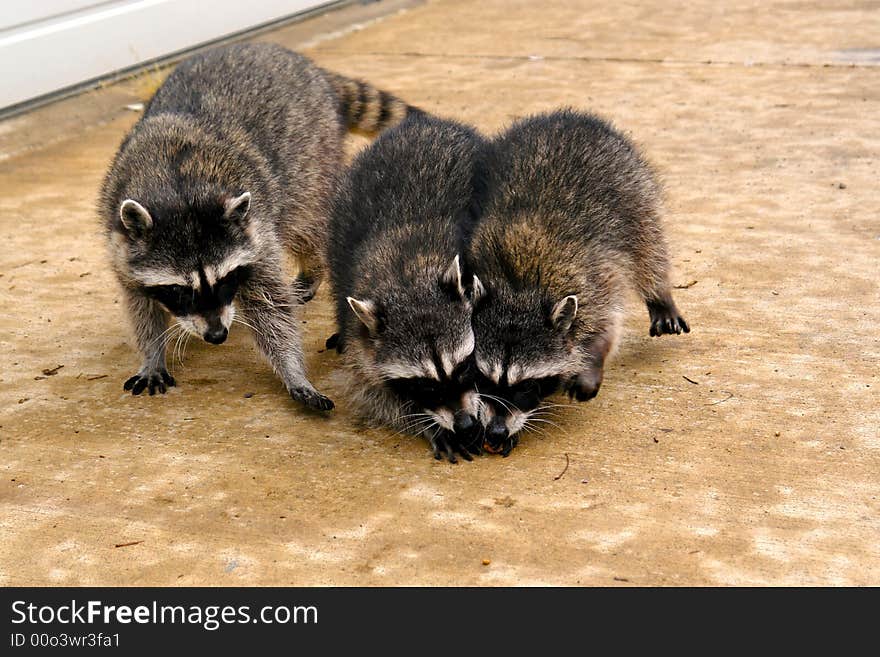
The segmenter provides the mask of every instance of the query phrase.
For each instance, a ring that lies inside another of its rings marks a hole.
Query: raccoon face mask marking
[[[489,385],[506,387],[528,380],[577,373],[580,356],[571,338],[578,309],[578,301],[576,295],[569,295],[551,304],[530,294],[513,292],[502,297],[490,295],[478,303],[473,315],[473,324],[476,343],[474,352],[480,373]]]
[[[476,400],[472,399],[474,368],[472,356],[475,342],[470,322],[471,303],[463,280],[458,256],[433,282],[425,281],[381,300],[346,297],[348,305],[361,325],[361,340],[365,348],[361,353],[364,370],[369,370],[405,405],[424,414],[446,430],[454,431],[456,427],[476,425]]]
[[[119,218],[131,241],[130,262],[131,276],[145,295],[159,302],[186,330],[212,344],[220,344],[225,341],[235,316],[234,299],[239,289],[253,275],[252,264],[258,259],[247,231],[251,194],[246,192],[238,196],[216,199],[190,211],[183,221],[174,211],[161,209],[156,215],[134,199],[127,199],[120,205]],[[175,220],[174,231],[164,228],[165,222]]]
[[[421,377],[403,377],[386,380],[386,386],[401,399],[410,402],[416,407],[421,409],[442,427],[451,431],[463,429],[469,430],[477,417],[478,403],[473,391],[475,369],[472,358],[468,358],[454,368],[450,376],[444,376],[441,380]]]
[[[220,344],[225,341],[235,316],[234,298],[239,288],[251,275],[250,266],[244,265],[232,270],[214,284],[209,283],[203,269],[198,273],[200,281],[199,286],[174,284],[167,285],[144,285],[143,292],[164,306],[177,320],[180,325],[191,333],[213,344]]]
[[[552,304],[522,295],[513,294],[504,299],[487,297],[476,309],[474,315],[474,328],[476,336],[475,361],[478,369],[476,389],[480,397],[480,422],[485,432],[485,446],[488,451],[508,453],[518,440],[514,435],[529,424],[530,418],[540,407],[542,400],[558,391],[564,382],[576,372],[581,359],[569,338],[577,315],[578,301],[576,295],[568,295]]]

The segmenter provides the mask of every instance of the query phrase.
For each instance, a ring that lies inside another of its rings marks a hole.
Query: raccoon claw
[[[439,430],[431,437],[430,442],[433,451],[433,455],[436,460],[442,460],[445,456],[450,463],[454,464],[458,462],[456,452],[467,461],[473,461],[473,458],[467,450],[458,441],[454,433],[447,430]]]
[[[322,394],[311,388],[302,387],[289,390],[292,398],[305,406],[314,410],[323,411],[327,411],[333,409],[335,405],[333,401]]]
[[[140,395],[146,388],[150,396],[155,395],[156,391],[164,394],[169,387],[174,387],[176,383],[173,377],[164,369],[143,373],[139,373],[126,380],[123,387],[124,391],[131,391],[133,395]]]
[[[481,445],[481,441],[478,437],[469,443],[464,445],[465,450],[470,454],[478,456],[482,456],[484,452]]]
[[[690,329],[688,324],[684,318],[677,314],[677,310],[672,309],[651,310],[651,317],[650,336],[654,337],[666,334],[674,334],[689,333]]]
[[[566,385],[566,390],[570,399],[575,399],[580,402],[587,401],[596,397],[601,386],[603,377],[601,370],[593,370],[591,371],[583,372],[572,378]]]

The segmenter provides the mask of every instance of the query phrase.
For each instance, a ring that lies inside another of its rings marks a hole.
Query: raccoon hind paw
[[[302,404],[308,408],[319,411],[327,411],[332,410],[335,406],[333,401],[319,392],[311,388],[299,387],[290,390],[290,394],[293,399]]]
[[[130,391],[134,395],[139,395],[146,389],[149,395],[153,396],[157,391],[162,394],[166,393],[167,389],[176,385],[174,378],[164,369],[145,372],[140,372],[126,380],[123,387],[124,391]]]

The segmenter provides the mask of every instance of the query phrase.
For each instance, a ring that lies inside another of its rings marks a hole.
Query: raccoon
[[[541,400],[561,389],[581,402],[595,397],[601,384],[604,364],[619,340],[626,287],[632,283],[648,306],[651,336],[691,331],[673,301],[669,280],[669,262],[660,219],[660,190],[652,170],[633,144],[605,121],[592,115],[568,110],[529,118],[518,122],[493,141],[489,163],[491,195],[468,249],[469,265],[484,285],[476,296],[473,317],[478,390],[481,397],[480,420],[485,430],[485,448],[506,456],[518,442],[517,433],[533,420],[540,422]]]
[[[478,282],[462,267],[461,252],[478,213],[485,175],[481,157],[486,142],[472,129],[454,122],[416,114],[386,132],[356,158],[338,196],[330,223],[328,259],[335,300],[338,332],[327,344],[341,352],[352,371],[351,397],[355,411],[370,424],[385,425],[428,438],[436,458],[456,462],[455,452],[471,461],[465,438],[476,428],[477,398],[473,390],[473,332],[471,326],[471,292]]]
[[[241,44],[219,48],[191,57],[179,65],[150,100],[143,115],[123,141],[103,182],[98,209],[104,219],[113,268],[120,282],[143,360],[140,370],[123,385],[134,394],[164,392],[176,383],[166,369],[165,348],[176,328],[218,345],[225,341],[233,322],[250,328],[259,347],[295,400],[313,409],[330,410],[334,403],[315,389],[306,377],[295,310],[320,283],[330,204],[342,165],[344,134],[348,127],[374,131],[402,120],[413,109],[390,94],[325,71],[301,55],[272,44]],[[291,284],[284,270],[284,252],[292,254],[300,264],[301,276]],[[169,313],[177,322],[168,329]]]

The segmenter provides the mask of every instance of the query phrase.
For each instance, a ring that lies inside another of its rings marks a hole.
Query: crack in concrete
[[[607,63],[623,63],[730,67],[751,68],[835,68],[875,70],[880,71],[880,64],[861,62],[825,62],[821,63],[773,61],[698,60],[663,58],[616,57],[602,56],[541,55],[537,54],[525,55],[496,55],[485,53],[466,54],[462,53],[438,53],[375,51],[368,52],[321,48],[317,51],[322,54],[364,57],[389,57],[467,59],[483,59],[497,61],[510,60],[533,61],[564,61]]]

